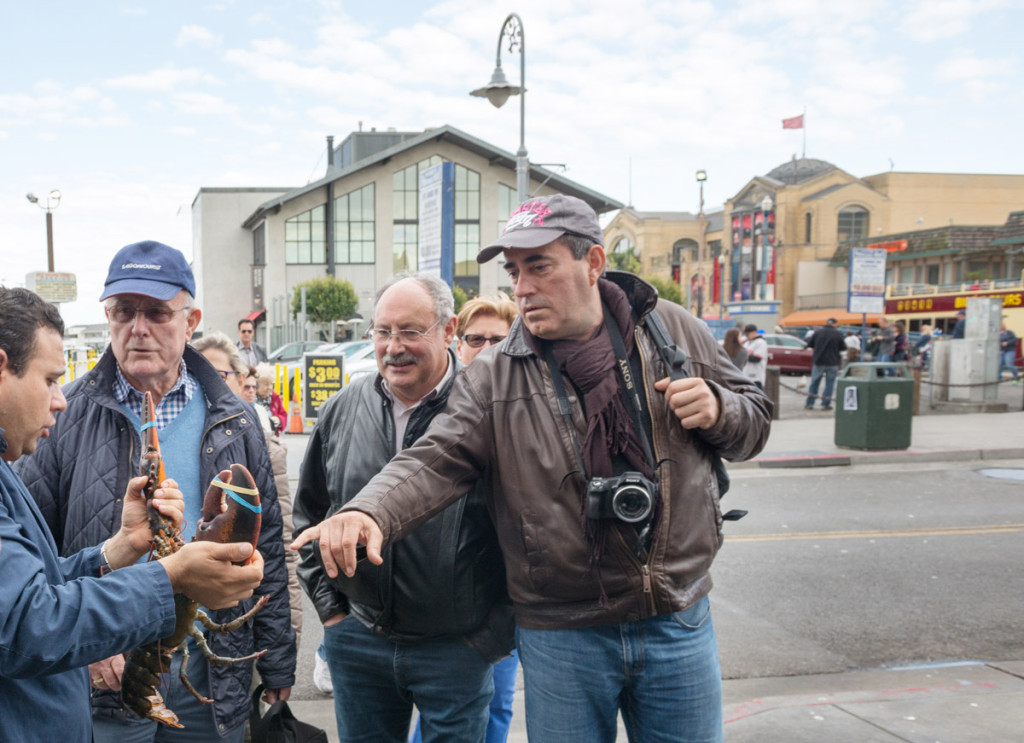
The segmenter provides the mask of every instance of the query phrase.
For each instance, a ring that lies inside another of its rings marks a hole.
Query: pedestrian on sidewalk
[[[896,334],[894,329],[889,323],[888,318],[880,317],[878,323],[878,328],[873,337],[877,341],[878,347],[878,352],[875,361],[884,363],[893,361],[895,352]]]
[[[812,410],[817,397],[821,381],[824,376],[825,385],[822,397],[822,410],[830,410],[835,381],[846,345],[843,336],[837,328],[837,319],[829,318],[825,326],[814,333],[808,345],[813,349],[812,360],[812,374],[805,405],[805,409]]]
[[[705,325],[678,305],[658,299],[656,289],[632,274],[606,270],[602,231],[593,208],[577,198],[557,194],[528,200],[511,215],[500,238],[477,254],[481,264],[501,253],[521,313],[501,346],[475,359],[455,380],[445,413],[416,444],[399,454],[352,500],[323,523],[298,537],[295,548],[319,539],[319,555],[329,576],[355,573],[357,542],[367,546],[359,567],[381,564],[383,544],[396,546],[416,535],[414,529],[453,502],[489,469],[495,475],[486,499],[498,532],[517,624],[516,639],[525,681],[526,725],[531,742],[612,741],[620,711],[633,740],[723,741],[721,673],[709,604],[710,566],[722,540],[716,455],[737,461],[756,456],[768,438],[773,403],[734,367]],[[666,352],[683,351],[685,377],[673,379],[656,343],[660,336]]]
[[[738,369],[742,370],[747,362],[748,352],[741,342],[741,333],[739,328],[734,327],[727,330],[723,342],[723,347],[732,362]]]
[[[1015,364],[1018,339],[1014,332],[1007,328],[1005,321],[1003,321],[999,338],[1000,346],[1000,355],[999,378],[1002,378],[1003,369],[1006,368],[1011,372],[1014,381],[1019,381],[1020,374],[1017,369]]]
[[[744,347],[747,353],[746,361],[742,369],[743,373],[754,382],[758,389],[763,390],[766,379],[766,372],[768,360],[768,345],[764,337],[759,333],[756,325],[751,323],[744,326],[743,330],[744,340]]]

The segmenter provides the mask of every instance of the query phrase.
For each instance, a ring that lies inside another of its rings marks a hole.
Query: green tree
[[[607,267],[612,270],[619,270],[639,274],[641,270],[641,264],[639,259],[636,255],[633,247],[631,245],[626,251],[613,251],[607,255]]]
[[[467,295],[464,289],[458,286],[455,286],[452,291],[454,300],[454,308],[456,315],[460,312],[462,307],[468,299]]]
[[[654,277],[645,277],[645,279],[656,288],[660,297],[664,299],[678,304],[682,304],[682,296],[679,287],[676,283],[666,279]]]
[[[307,289],[306,305],[307,317],[311,322],[329,325],[335,321],[347,318],[354,314],[358,307],[358,298],[352,284],[348,280],[340,279],[330,276],[323,276],[295,284],[291,305],[294,317],[299,315],[302,305],[301,295],[303,287]]]

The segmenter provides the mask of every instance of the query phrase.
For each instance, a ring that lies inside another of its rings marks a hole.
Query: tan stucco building
[[[840,246],[848,240],[864,246],[877,237],[880,242],[890,235],[961,225],[1004,225],[1009,214],[1024,208],[1024,175],[999,175],[889,172],[859,178],[825,161],[796,157],[762,176],[755,176],[726,201],[721,212],[705,216],[707,225],[704,275],[712,276],[711,260],[723,256],[725,299],[780,300],[779,316],[799,310],[844,308],[847,288],[847,271],[833,260]],[[631,241],[648,275],[671,277],[673,264],[680,265],[684,277],[696,272],[696,265],[687,261],[700,237],[697,216],[685,213],[650,213],[627,208],[614,217],[604,232],[610,249],[621,241]],[[890,271],[890,282],[931,281],[942,283],[961,281],[971,267],[969,260],[918,255],[914,263]],[[992,271],[1011,270],[1012,261],[986,260]]]
[[[441,162],[452,163],[453,171],[453,281],[470,295],[492,294],[509,283],[498,259],[481,266],[474,259],[480,247],[496,238],[516,205],[516,156],[448,125],[420,132],[372,131],[351,133],[336,149],[329,138],[327,171],[323,177],[299,188],[200,188],[193,203],[193,266],[197,283],[197,299],[204,312],[202,330],[221,330],[233,336],[240,317],[266,318],[257,327],[258,341],[272,348],[288,339],[294,285],[317,276],[331,275],[351,281],[357,294],[362,318],[372,317],[372,299],[378,287],[397,271],[417,271],[418,233],[420,224],[419,173]],[[580,197],[600,213],[622,208],[622,204],[543,167],[531,166],[530,195],[562,193]]]

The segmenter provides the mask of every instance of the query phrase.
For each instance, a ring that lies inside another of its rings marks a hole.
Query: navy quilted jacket
[[[57,423],[32,456],[21,458],[16,468],[39,506],[62,555],[72,555],[111,536],[120,525],[123,496],[129,479],[139,470],[141,439],[111,392],[117,363],[109,347],[94,369],[66,387],[67,409],[57,415]],[[276,689],[293,686],[296,655],[294,632],[290,624],[281,514],[262,428],[250,405],[231,393],[210,364],[190,346],[185,348],[184,358],[189,371],[198,379],[208,403],[201,446],[200,483],[208,483],[220,470],[235,462],[243,464],[251,471],[261,495],[263,507],[262,528],[258,547],[265,560],[265,576],[255,595],[269,595],[271,600],[250,622],[250,632],[243,628],[229,634],[212,633],[207,640],[216,655],[241,656],[266,647],[268,653],[256,663],[266,688]],[[212,709],[218,730],[223,732],[239,725],[249,716],[252,663],[231,666],[210,665]],[[109,692],[93,692],[94,714],[135,718],[121,709],[115,695]],[[226,623],[252,606],[252,598],[233,609],[212,612],[213,620]]]

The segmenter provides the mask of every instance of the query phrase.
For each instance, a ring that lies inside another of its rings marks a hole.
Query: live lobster
[[[178,592],[174,596],[176,618],[174,631],[169,636],[134,649],[127,657],[122,677],[121,701],[126,708],[141,717],[151,719],[170,727],[183,728],[176,714],[166,706],[158,688],[161,682],[159,674],[169,672],[172,654],[181,648],[183,656],[179,677],[183,685],[203,704],[213,703],[192,686],[186,675],[188,660],[187,640],[191,636],[211,664],[228,665],[256,660],[267,651],[262,650],[240,658],[230,658],[214,655],[195,623],[196,619],[211,631],[230,632],[241,626],[267,603],[268,596],[260,597],[251,609],[231,622],[224,624],[216,624],[199,608],[197,602]],[[250,542],[255,548],[261,527],[260,497],[252,476],[244,466],[236,463],[218,473],[204,495],[202,514],[194,541]],[[144,490],[149,505],[148,513],[153,539],[152,559],[160,559],[176,552],[185,545],[178,529],[151,504],[155,491],[166,478],[155,422],[155,411],[151,394],[146,392],[143,412],[140,474],[149,477]]]

